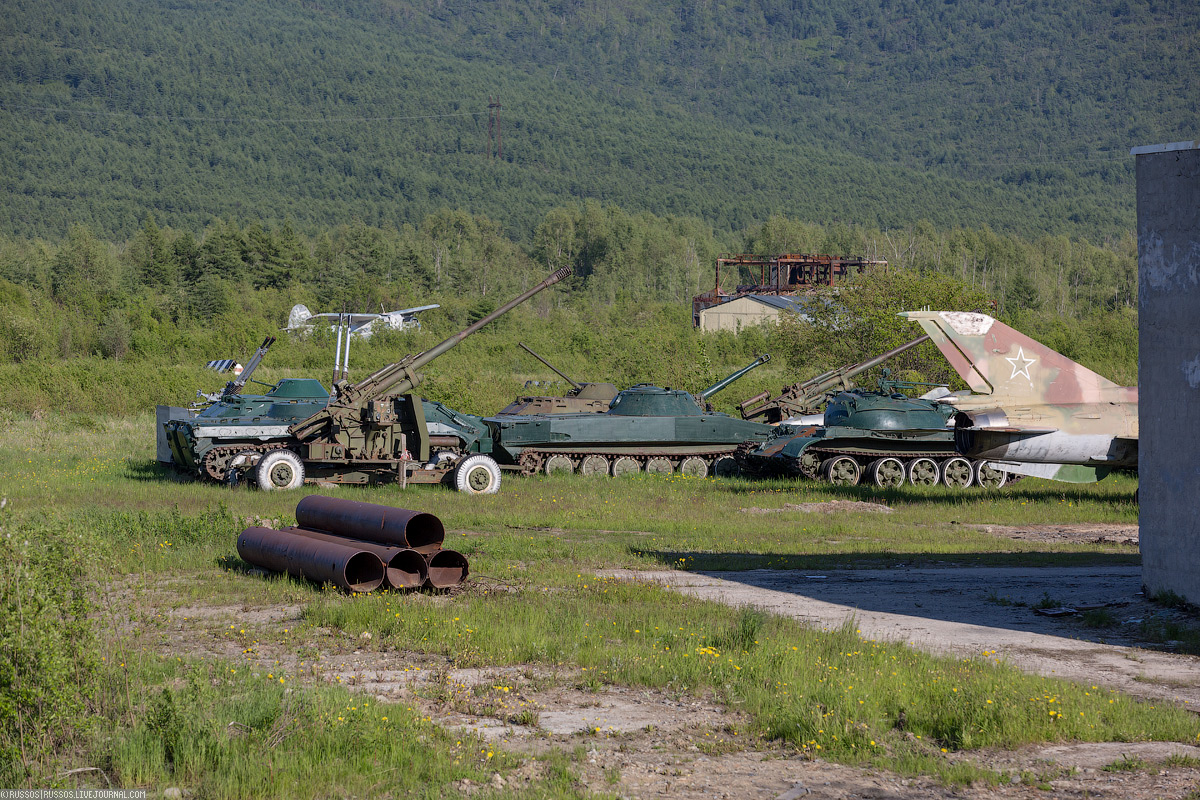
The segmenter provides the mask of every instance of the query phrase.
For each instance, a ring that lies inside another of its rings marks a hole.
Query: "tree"
[[[165,289],[173,285],[175,280],[176,265],[172,259],[165,240],[152,215],[148,214],[143,222],[143,226],[134,237],[128,249],[128,257],[138,284],[159,289]]]
[[[1009,286],[1005,292],[1005,309],[1012,313],[1017,313],[1027,310],[1037,310],[1041,308],[1042,302],[1038,288],[1031,278],[1026,270],[1018,270],[1010,280]]]
[[[67,242],[58,252],[51,266],[51,295],[62,304],[81,310],[94,312],[100,301],[114,291],[116,275],[115,266],[104,245],[85,226],[72,226]]]

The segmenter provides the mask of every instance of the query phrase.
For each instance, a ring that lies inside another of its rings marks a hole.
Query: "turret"
[[[852,378],[929,339],[929,335],[925,335],[875,357],[862,362],[826,372],[805,382],[797,383],[784,388],[779,396],[763,403],[770,393],[765,392],[750,398],[740,404],[743,418],[750,421],[764,416],[768,422],[776,423],[795,415],[816,413],[827,392],[837,389],[847,390],[853,388]]]

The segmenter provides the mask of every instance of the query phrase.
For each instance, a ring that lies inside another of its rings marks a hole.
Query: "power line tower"
[[[497,158],[503,160],[502,141],[500,123],[500,112],[502,108],[498,96],[494,98],[489,95],[489,114],[487,134],[488,138],[487,152],[489,161],[493,156],[493,149]]]

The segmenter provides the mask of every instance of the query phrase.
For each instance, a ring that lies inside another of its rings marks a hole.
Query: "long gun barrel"
[[[826,372],[809,380],[786,387],[778,397],[752,408],[750,406],[764,399],[765,395],[761,394],[744,401],[741,405],[743,419],[750,420],[763,416],[778,417],[775,422],[793,413],[814,413],[821,400],[828,391],[837,387],[850,388],[850,379],[929,339],[928,334],[862,362]]]
[[[769,354],[764,353],[760,357],[750,364],[736,371],[699,394],[698,397],[702,400],[706,400],[726,388],[732,383],[758,367],[769,362],[771,358]]]
[[[357,383],[351,384],[342,381],[335,384],[336,397],[328,406],[311,417],[291,426],[288,432],[300,439],[307,439],[322,429],[326,423],[335,419],[347,419],[371,400],[386,395],[396,395],[408,393],[422,382],[423,377],[416,371],[456,346],[469,336],[531,297],[571,274],[571,267],[563,267],[538,284],[471,325],[424,352],[383,367]]]
[[[276,337],[267,337],[253,355],[239,376],[234,380],[227,383],[223,393],[226,397],[239,394],[244,387],[272,344],[276,341]]]
[[[583,388],[582,384],[577,383],[553,365],[522,342],[518,342],[519,346],[539,361],[557,374],[569,383],[577,391]]]

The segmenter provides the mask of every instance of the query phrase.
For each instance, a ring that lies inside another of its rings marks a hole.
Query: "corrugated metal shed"
[[[700,319],[699,328],[705,331],[727,330],[736,331],[749,325],[778,320],[781,314],[788,311],[798,313],[803,319],[809,319],[805,309],[812,299],[799,297],[774,295],[743,295],[721,304],[702,310],[699,315]]]

